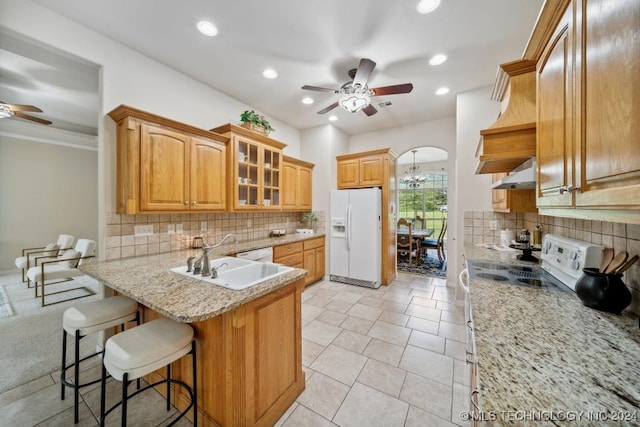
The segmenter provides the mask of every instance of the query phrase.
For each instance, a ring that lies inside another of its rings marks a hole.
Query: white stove
[[[583,273],[582,268],[599,268],[600,261],[603,247],[595,244],[568,238],[551,234],[544,235],[541,251],[541,268],[545,271],[552,275],[574,291],[576,283]]]
[[[522,263],[518,264],[501,262],[467,260],[468,270],[470,279],[484,279],[510,285],[567,292],[571,291],[575,292],[575,284],[582,275],[582,269],[586,267],[598,267],[600,262],[602,247],[597,245],[560,236],[549,234],[543,238],[542,248],[533,250],[540,250],[541,264],[536,263],[526,264]]]

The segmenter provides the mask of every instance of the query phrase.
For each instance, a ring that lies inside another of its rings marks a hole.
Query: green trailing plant
[[[268,120],[262,115],[257,114],[254,110],[248,111],[250,110],[245,110],[241,115],[240,120],[244,123],[249,123],[258,126],[262,127],[269,131],[274,131]]]
[[[303,213],[303,220],[307,223],[307,227],[310,229],[313,228],[313,223],[319,219],[317,215],[313,212],[312,211],[308,212]]]

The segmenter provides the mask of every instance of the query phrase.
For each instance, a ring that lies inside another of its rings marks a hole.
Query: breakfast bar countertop
[[[469,282],[472,315],[479,374],[480,404],[484,417],[498,424],[519,423],[541,425],[556,425],[565,416],[581,425],[640,425],[640,332],[637,314],[626,312],[621,316],[595,310],[584,306],[575,293],[552,291],[509,285],[489,280],[475,280]],[[517,251],[496,251],[477,246],[465,245],[466,259],[532,265],[516,259]],[[543,420],[534,422],[536,416]]]
[[[297,268],[280,276],[243,290],[231,290],[172,272],[171,268],[186,265],[187,258],[192,255],[198,257],[203,253],[199,248],[173,252],[162,254],[88,263],[78,267],[86,274],[100,281],[110,288],[127,296],[173,320],[187,323],[201,321],[214,317],[303,278],[307,275],[307,271]],[[211,260],[236,253],[294,242],[322,236],[324,234],[304,235],[291,234],[281,237],[226,244],[214,249],[211,254]]]

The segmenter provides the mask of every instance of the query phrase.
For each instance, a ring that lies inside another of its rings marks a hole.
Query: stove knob
[[[571,253],[569,254],[570,259],[575,260],[577,257],[577,252],[575,251],[571,251]]]
[[[571,262],[571,268],[575,270],[579,270],[580,265],[579,261],[575,260]]]

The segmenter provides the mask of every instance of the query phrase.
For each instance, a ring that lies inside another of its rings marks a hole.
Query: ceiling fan
[[[43,112],[40,108],[30,105],[10,104],[0,101],[0,118],[10,118],[14,116],[20,118],[36,122],[45,125],[49,125],[53,123],[48,120],[43,119],[24,113],[25,112],[37,112],[41,113]]]
[[[369,89],[367,83],[376,63],[371,60],[366,58],[362,58],[357,69],[353,69],[348,72],[352,80],[342,85],[341,89],[332,89],[306,85],[302,89],[315,91],[328,92],[340,95],[339,100],[318,112],[318,114],[324,114],[339,106],[348,111],[354,113],[362,110],[368,117],[377,113],[377,109],[371,105],[371,97],[384,95],[388,95],[408,93],[412,91],[413,87],[411,83],[381,87]]]

